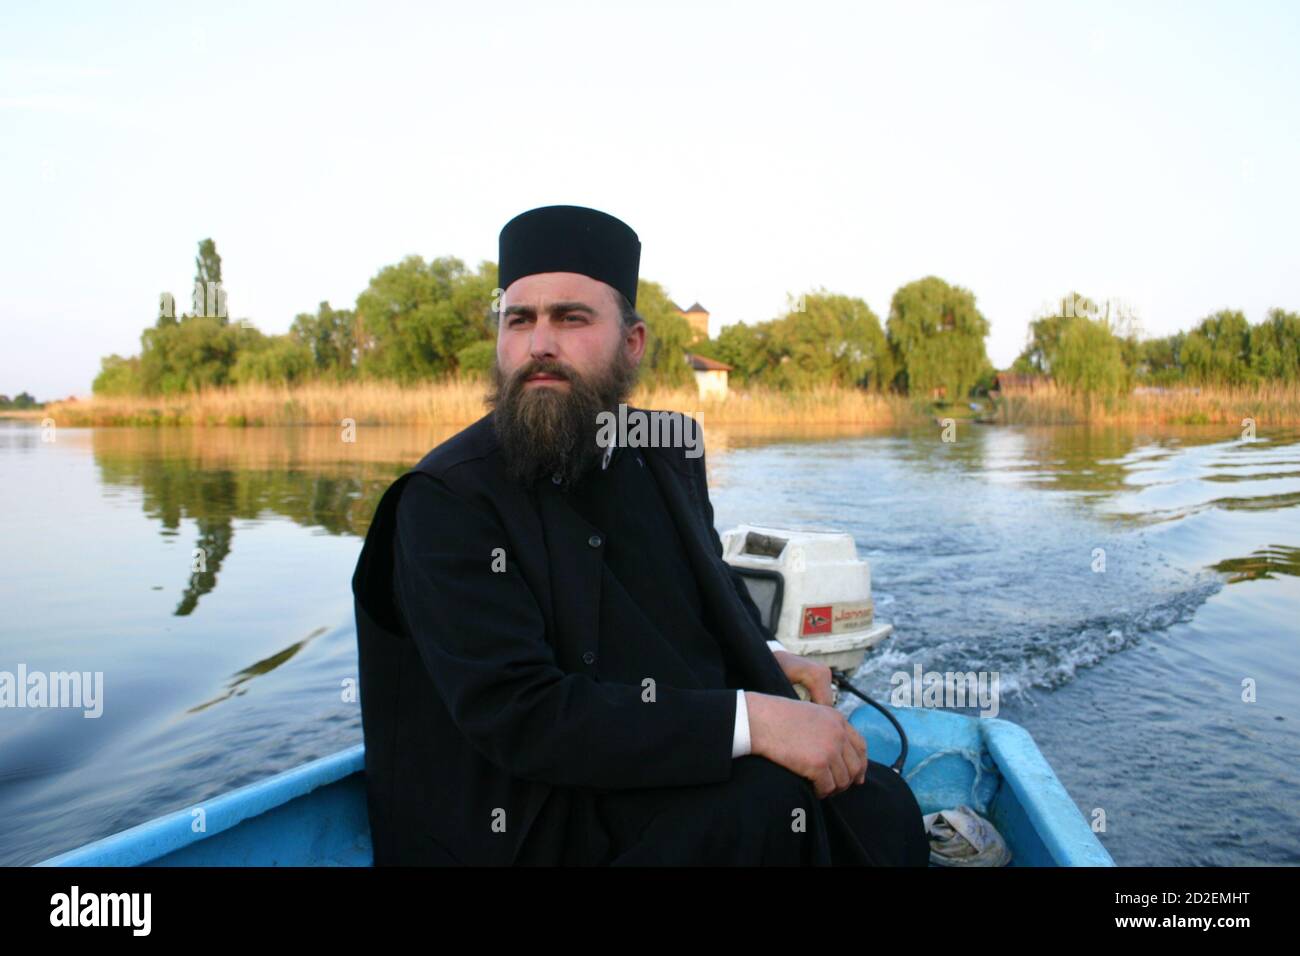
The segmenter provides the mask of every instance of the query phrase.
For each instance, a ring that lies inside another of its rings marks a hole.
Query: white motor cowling
[[[837,671],[851,673],[861,664],[867,650],[882,642],[893,630],[892,624],[875,621],[869,563],[858,558],[853,537],[846,532],[771,528],[744,524],[721,533],[724,559],[741,574],[769,632],[790,652],[816,659]]]

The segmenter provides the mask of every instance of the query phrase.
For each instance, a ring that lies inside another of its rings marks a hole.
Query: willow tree
[[[647,334],[646,347],[640,365],[639,382],[650,387],[681,387],[692,383],[693,373],[685,358],[692,335],[689,323],[673,306],[666,292],[660,284],[643,279],[638,281],[636,311],[645,322]]]
[[[477,271],[470,271],[459,258],[442,256],[427,263],[415,254],[381,270],[357,298],[355,313],[356,322],[355,345],[358,351],[358,369],[363,377],[387,379],[408,383],[440,377],[457,369],[457,354],[468,345],[491,336],[485,320],[492,303],[497,276],[496,265],[482,262]]]
[[[1266,319],[1250,329],[1250,361],[1253,372],[1261,379],[1293,382],[1300,378],[1300,314],[1285,311],[1279,308],[1270,309]]]
[[[1186,338],[1186,332],[1178,332],[1167,336],[1149,339],[1141,342],[1135,372],[1143,382],[1166,386],[1181,382],[1184,377],[1181,355]]]
[[[724,327],[716,338],[693,346],[696,352],[726,363],[732,367],[728,380],[734,384],[743,385],[762,380],[764,375],[780,361],[780,354],[773,340],[773,322],[751,323],[738,321]]]
[[[892,298],[886,332],[899,366],[898,382],[913,394],[927,396],[940,391],[952,402],[967,396],[989,363],[984,343],[990,324],[976,308],[973,292],[931,276],[902,286]]]
[[[356,344],[355,339],[356,319],[354,310],[332,308],[328,301],[321,301],[316,313],[301,313],[296,316],[288,334],[310,352],[314,374],[341,380],[351,377],[355,371]]]
[[[1107,321],[1078,315],[1068,318],[1054,354],[1052,370],[1054,380],[1069,391],[1091,397],[1112,398],[1128,390],[1130,383],[1130,371],[1124,359],[1121,339],[1115,335]]]
[[[1056,309],[1039,316],[1030,323],[1026,345],[1013,364],[1013,371],[1034,374],[1050,375],[1059,352],[1062,336],[1073,318],[1079,315],[1092,318],[1098,314],[1097,306],[1090,299],[1071,291],[1059,301]]]
[[[1187,337],[1182,348],[1182,361],[1189,379],[1196,384],[1217,384],[1240,385],[1254,378],[1250,362],[1250,325],[1241,311],[1222,310],[1204,319]]]
[[[187,316],[174,325],[146,328],[141,335],[142,348],[139,363],[139,383],[144,393],[150,395],[183,393],[231,384],[231,372],[242,346],[248,344],[257,331],[230,324],[215,316]]]
[[[783,388],[803,388],[819,385],[883,388],[891,384],[895,371],[892,353],[878,318],[863,299],[831,293],[821,289],[801,297],[802,309],[788,313],[772,323],[771,337],[778,359],[769,376],[774,384]]]

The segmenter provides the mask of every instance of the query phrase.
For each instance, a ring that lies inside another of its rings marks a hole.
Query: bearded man
[[[487,415],[437,446],[387,490],[376,511],[354,575],[369,821],[376,864],[525,865],[925,865],[929,855],[919,807],[908,786],[890,768],[868,759],[864,740],[832,704],[830,671],[771,642],[740,575],[722,560],[700,448],[603,444],[601,420],[627,402],[646,346],[646,326],[635,310],[641,244],[634,231],[615,217],[583,206],[546,206],[514,217],[500,233],[498,335]],[[801,701],[792,684],[803,683],[813,699]],[[686,418],[674,434],[699,434]]]

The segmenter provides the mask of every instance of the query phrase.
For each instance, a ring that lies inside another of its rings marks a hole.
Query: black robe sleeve
[[[758,632],[762,637],[764,642],[775,639],[771,631],[763,625],[761,613],[751,596],[741,574],[722,558],[724,551],[720,536],[714,526],[714,514],[707,488],[707,472],[705,462],[705,453],[701,444],[701,453],[696,460],[696,482],[700,498],[704,506],[704,520],[713,544],[714,553],[725,568],[742,605],[753,620]]]
[[[641,686],[596,681],[587,675],[561,671],[546,637],[542,608],[508,552],[504,571],[493,570],[494,549],[507,548],[508,538],[490,507],[459,495],[437,478],[420,473],[403,487],[396,511],[394,589],[407,629],[455,725],[488,760],[515,776],[562,785],[615,789],[705,784],[729,779],[737,703],[735,690],[657,687],[655,701],[643,702]]]

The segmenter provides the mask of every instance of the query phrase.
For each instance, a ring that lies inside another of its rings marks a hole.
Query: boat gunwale
[[[346,749],[155,818],[34,864],[43,867],[137,866],[152,863],[225,832],[310,793],[364,771],[364,743]],[[909,731],[946,725],[950,731],[960,726],[964,737],[972,731],[967,721],[976,721],[975,733],[1052,859],[1060,866],[1116,866],[1027,730],[1014,722],[996,718],[976,718],[943,710],[889,707]],[[205,831],[194,832],[194,810],[201,806],[205,812]],[[917,753],[909,764],[924,756]]]
[[[1086,866],[1112,867],[1116,865],[1026,728],[1013,722],[998,718],[970,718],[980,720],[981,735],[986,748],[1042,842],[1058,865],[1071,867]]]
[[[364,744],[353,746],[158,817],[34,864],[39,867],[137,866],[154,862],[172,853],[213,837],[320,788],[344,779],[364,769]],[[204,831],[194,832],[194,810],[201,807],[204,812]]]

